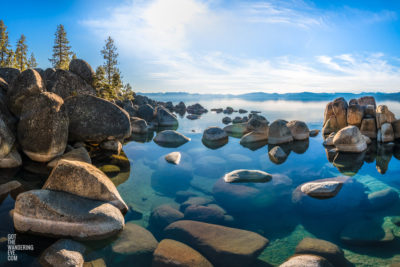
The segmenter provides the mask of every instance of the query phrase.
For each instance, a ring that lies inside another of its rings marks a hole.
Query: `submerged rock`
[[[381,225],[383,223],[370,219],[366,219],[364,220],[351,222],[350,224],[346,225],[340,234],[340,238],[342,242],[354,245],[365,246],[377,245],[381,245],[390,242],[392,242],[395,238],[391,229]]]
[[[105,201],[115,206],[121,210],[121,212],[126,213],[128,209],[127,205],[125,204],[115,186],[107,176],[97,168],[90,164],[78,161],[61,160],[54,168],[43,187],[43,189],[62,191],[90,199]]]
[[[276,164],[280,164],[286,161],[286,160],[288,156],[284,150],[279,146],[276,146],[272,148],[268,153],[270,160]]]
[[[180,163],[181,157],[181,153],[179,152],[172,152],[170,153],[165,156],[165,160],[170,163],[177,165]]]
[[[265,238],[254,232],[200,222],[186,220],[175,222],[168,226],[164,231],[166,237],[171,238],[184,243],[197,250],[203,255],[212,263],[217,266],[225,267],[235,267],[250,266],[256,260],[258,256],[267,245],[269,241]]]
[[[341,248],[334,244],[330,242],[324,240],[313,238],[305,237],[296,247],[295,254],[308,254],[320,256],[326,259],[336,267],[347,266],[349,262],[347,261]]]
[[[372,209],[381,209],[386,208],[392,205],[397,202],[398,202],[399,198],[399,194],[393,189],[392,188],[388,188],[383,190],[378,191],[368,194],[368,198],[369,204]]]
[[[161,146],[168,147],[178,147],[186,143],[191,140],[191,139],[176,131],[172,130],[165,130],[160,132],[159,132],[153,140],[154,140],[154,142]]]
[[[37,95],[45,91],[45,85],[43,80],[38,72],[32,69],[27,69],[17,76],[10,85],[9,89],[7,93],[9,100],[8,105],[13,114],[19,117],[25,101],[28,97]]]
[[[149,221],[149,224],[153,227],[154,227],[158,229],[163,229],[170,224],[176,221],[180,220],[184,218],[184,214],[170,205],[166,204],[165,204],[155,208],[151,213]]]
[[[294,255],[294,256],[288,259],[287,261],[280,265],[280,267],[333,267],[333,266],[329,261],[322,257],[314,255]]]
[[[92,200],[67,193],[48,190],[32,190],[19,194],[16,200],[13,215],[14,226],[17,231],[50,236],[63,237],[70,237],[83,240],[93,240],[106,238],[112,236],[122,230],[124,226],[124,219],[121,213],[117,208],[110,204],[99,201]]]
[[[26,99],[30,103],[22,108],[20,120],[18,127],[18,139],[24,153],[30,158],[35,161],[42,162],[47,162],[64,153],[68,139],[68,131],[69,121],[67,111],[64,105],[64,102],[61,97],[53,93],[45,92]]]
[[[336,196],[342,187],[343,183],[339,181],[316,181],[314,182],[310,182],[306,183],[301,186],[301,191],[306,194],[312,197],[317,198],[331,198]]]
[[[243,183],[254,182],[262,182],[260,183],[268,182],[272,179],[272,175],[268,173],[258,170],[253,170],[239,169],[226,174],[225,174],[224,178],[223,178],[225,182],[230,183],[238,183],[245,182]]]
[[[133,223],[126,223],[124,230],[120,234],[117,239],[112,245],[112,249],[113,253],[117,254],[122,260],[121,264],[128,264],[134,262],[139,266],[147,266],[151,263],[153,251],[158,247],[158,243],[151,232],[140,226]]]
[[[99,142],[106,140],[117,139],[121,140],[130,136],[131,130],[129,115],[122,109],[116,105],[106,100],[90,95],[77,95],[66,99],[65,104],[67,108],[70,123],[69,126],[69,139],[76,141]]]
[[[83,266],[84,262],[83,254],[84,254],[86,250],[85,246],[78,242],[67,239],[60,239],[45,250],[41,255],[39,261],[42,266],[60,267]]]
[[[291,132],[289,128],[287,126],[287,121],[281,120],[275,120],[269,127],[268,139],[268,143],[271,144],[278,144],[287,143],[293,141],[293,137]]]
[[[367,148],[366,140],[365,139],[359,130],[358,127],[354,126],[348,126],[338,131],[333,140],[333,143],[338,150],[338,151],[347,152],[352,152],[357,153],[365,151]]]
[[[225,213],[223,210],[212,207],[199,205],[191,205],[185,209],[184,216],[185,220],[191,220],[204,222],[211,223],[220,224],[224,222],[225,217]]]
[[[155,251],[153,256],[152,267],[213,267],[213,265],[203,256],[198,252],[192,248],[188,246],[183,243],[170,239],[163,239],[158,245]]]

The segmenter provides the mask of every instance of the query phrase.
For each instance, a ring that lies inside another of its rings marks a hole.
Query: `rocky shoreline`
[[[109,101],[97,97],[93,86],[94,72],[88,63],[80,59],[73,59],[68,70],[42,69],[29,69],[21,73],[16,69],[0,68],[0,169],[12,171],[11,177],[21,168],[41,175],[40,188],[28,188],[14,179],[0,185],[0,196],[3,200],[9,193],[15,200],[15,206],[10,214],[16,233],[50,237],[58,240],[42,251],[39,261],[43,266],[93,266],[105,263],[85,262],[86,241],[114,240],[112,251],[123,258],[121,265],[134,262],[142,266],[175,267],[182,266],[266,266],[257,259],[270,241],[259,233],[232,227],[234,219],[219,203],[246,209],[245,200],[249,200],[257,211],[264,208],[263,197],[255,194],[261,192],[270,193],[269,185],[283,179],[281,175],[268,173],[258,170],[239,169],[227,173],[215,183],[212,190],[213,199],[182,192],[175,192],[177,207],[166,204],[154,207],[150,215],[148,229],[124,220],[126,215],[135,212],[134,208],[126,204],[115,187],[129,177],[130,163],[122,150],[122,144],[129,140],[144,141],[151,140],[163,147],[176,148],[192,140],[177,131],[178,123],[177,114],[191,120],[197,119],[209,111],[198,103],[188,106],[184,103],[158,102],[137,94],[133,100],[119,100]],[[211,111],[228,115],[236,113],[249,115],[223,118],[224,128],[213,126],[204,129],[201,142],[209,149],[218,149],[228,143],[230,137],[239,138],[242,146],[255,150],[268,144],[268,156],[274,164],[283,164],[292,150],[300,154],[307,150],[309,139],[318,135],[320,130],[310,130],[305,122],[297,120],[287,121],[279,119],[271,123],[257,111],[235,110],[231,107],[210,109]],[[362,153],[368,150],[373,139],[388,146],[400,136],[400,124],[386,106],[376,106],[375,100],[369,96],[347,102],[342,98],[336,99],[328,104],[325,111],[323,129],[324,143],[337,158],[339,153]],[[294,255],[280,266],[349,266],[342,250],[331,242],[305,237],[297,246]],[[346,176],[316,180],[299,185],[293,192],[293,200],[300,202],[306,197],[322,200],[332,198],[351,183]],[[180,165],[184,159],[178,150],[165,155],[166,164]],[[341,236],[343,242],[355,242],[350,229]],[[385,195],[399,200],[396,192],[384,192]],[[110,178],[123,170],[128,176]],[[389,235],[378,242],[393,241]],[[371,203],[382,196],[372,195]],[[97,166],[102,161],[111,163]]]

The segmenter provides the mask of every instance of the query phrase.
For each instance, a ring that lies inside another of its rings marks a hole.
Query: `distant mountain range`
[[[351,93],[314,93],[310,92],[292,93],[283,93],[285,94],[257,92],[237,95],[229,94],[195,94],[183,92],[150,93],[138,93],[138,94],[150,97],[152,99],[159,101],[184,101],[203,100],[219,98],[237,98],[245,100],[254,101],[277,100],[307,101],[325,101],[332,100],[338,97],[343,97],[347,100],[354,98],[358,98],[362,96],[374,96],[377,101],[389,100],[396,101],[400,101],[400,92],[392,93],[357,93],[359,94]]]

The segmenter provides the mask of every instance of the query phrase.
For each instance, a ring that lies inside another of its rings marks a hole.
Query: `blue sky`
[[[79,57],[88,61],[94,68],[102,63],[100,51],[108,34],[114,38],[119,52],[119,66],[125,82],[131,83],[136,91],[147,92],[182,91],[206,93],[240,93],[260,91],[281,93],[306,91],[321,92],[353,92],[370,91],[393,92],[400,90],[400,1],[305,1],[299,0],[277,1],[236,1],[168,0],[120,0],[50,1],[3,1],[0,16],[7,24],[13,46],[21,33],[26,35],[30,51],[34,52],[41,68],[50,67],[49,61],[56,25],[62,23],[65,27],[73,50]]]

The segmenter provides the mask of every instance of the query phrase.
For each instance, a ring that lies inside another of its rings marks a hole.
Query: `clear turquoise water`
[[[391,188],[400,194],[400,143],[383,153],[381,149],[376,149],[380,154],[376,162],[374,151],[363,157],[355,156],[347,157],[335,163],[345,165],[336,167],[328,158],[321,135],[309,139],[309,142],[298,143],[285,147],[286,151],[291,151],[287,160],[279,165],[272,163],[268,156],[268,144],[254,151],[239,145],[240,139],[230,137],[228,143],[215,151],[204,146],[201,141],[203,130],[209,126],[224,126],[221,119],[227,115],[209,112],[194,121],[179,116],[179,132],[191,138],[191,141],[177,148],[168,148],[160,147],[152,141],[142,143],[133,141],[124,145],[124,151],[130,162],[130,173],[125,172],[111,179],[118,184],[119,192],[128,205],[141,212],[142,216],[131,212],[127,214],[126,220],[148,227],[148,221],[152,209],[162,204],[169,203],[174,206],[180,206],[175,201],[175,193],[180,190],[190,191],[200,196],[215,198],[215,202],[226,210],[235,220],[229,226],[254,231],[268,238],[271,242],[258,258],[273,265],[278,265],[292,255],[297,244],[306,236],[314,237],[330,241],[340,246],[345,252],[346,258],[357,266],[389,266],[392,262],[400,261],[400,228],[391,222],[391,217],[400,216],[400,202],[392,203],[378,209],[370,209],[366,202],[369,193]],[[305,121],[310,129],[321,129],[325,102],[271,101],[258,102],[235,99],[215,99],[217,100],[199,102],[208,109],[230,106],[237,109],[257,110],[271,122],[276,119],[284,119],[289,121],[295,119]],[[275,175],[271,182],[257,185],[245,184],[238,185],[257,188],[256,192],[250,197],[239,199],[229,194],[217,196],[213,194],[213,189],[218,180],[227,172],[240,168],[262,170]],[[384,246],[368,245],[355,246],[341,243],[340,234],[343,228],[352,223],[360,223],[367,219],[377,221],[379,226],[368,230],[372,233],[380,232],[384,229],[391,229],[396,239]],[[321,200],[308,197],[297,201],[293,193],[300,184],[319,179],[345,175],[351,175],[352,182],[344,185],[338,195],[332,199]],[[88,259],[104,258],[108,266],[118,266],[121,258],[110,250],[111,240],[91,244],[93,250],[87,255]],[[7,212],[13,207],[13,200],[10,196],[1,203],[0,214],[3,219],[0,225],[0,237],[13,232],[13,228]],[[182,155],[181,164],[177,166],[166,163],[163,156],[174,151],[180,151]],[[400,117],[400,102],[380,102],[377,104],[386,104],[396,115]],[[37,255],[26,256],[19,253],[21,259],[31,263]],[[388,170],[382,175],[376,166],[377,162],[380,167]],[[230,117],[247,115],[234,113]],[[44,247],[47,241],[41,241]]]

